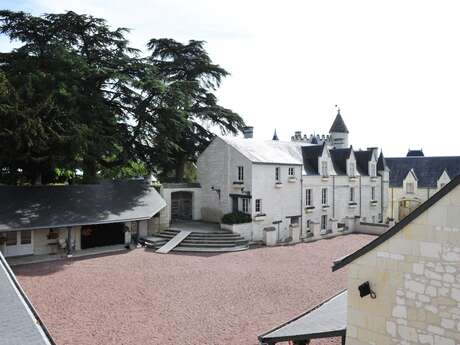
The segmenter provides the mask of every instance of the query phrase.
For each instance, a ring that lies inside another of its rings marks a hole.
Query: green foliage
[[[143,162],[129,160],[125,165],[121,166],[112,167],[114,168],[104,169],[101,173],[101,177],[111,179],[120,179],[135,178],[144,177],[150,174]]]
[[[229,225],[235,224],[239,224],[252,222],[252,220],[251,215],[246,213],[241,212],[237,211],[239,212],[234,212],[225,214],[222,218],[221,222],[225,224],[231,224]]]
[[[224,133],[237,133],[245,125],[240,116],[218,105],[214,92],[228,73],[218,65],[212,63],[201,40],[182,44],[170,39],[151,39],[148,44],[150,55],[145,58],[139,57],[139,51],[130,47],[126,38],[127,28],[111,29],[103,19],[69,12],[62,14],[48,14],[38,17],[22,12],[0,11],[0,33],[22,43],[20,47],[7,53],[0,53],[0,167],[0,181],[11,183],[59,182],[74,179],[77,169],[83,171],[83,181],[92,182],[98,177],[126,177],[153,172],[163,178],[172,177],[176,181],[193,178],[193,169],[189,169],[214,135],[209,128],[219,128]]]

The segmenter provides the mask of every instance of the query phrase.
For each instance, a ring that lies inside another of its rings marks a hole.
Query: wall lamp
[[[375,292],[371,289],[370,284],[368,281],[366,281],[358,287],[360,293],[360,297],[362,298],[368,295],[370,295],[371,298],[375,300],[376,296]]]
[[[218,197],[220,201],[221,191],[220,189],[217,189],[213,186],[211,186],[211,190],[216,192],[218,196]]]

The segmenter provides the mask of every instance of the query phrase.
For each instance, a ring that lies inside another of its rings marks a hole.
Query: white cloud
[[[423,147],[425,153],[435,155],[460,154],[457,138],[459,123],[459,107],[456,102],[459,94],[460,66],[460,53],[458,35],[460,23],[457,18],[460,6],[456,1],[374,1],[370,0],[274,1],[161,0],[151,1],[101,1],[84,0],[80,1],[34,0],[37,13],[70,10],[106,18],[112,26],[126,26],[133,30],[130,36],[134,46],[142,47],[150,37],[170,37],[183,41],[190,39],[202,39],[208,42],[207,48],[214,60],[232,73],[218,92],[222,104],[240,113],[254,127],[257,138],[270,138],[275,127],[282,140],[288,140],[295,130],[320,133],[327,132],[335,114],[334,104],[339,104],[350,132],[350,139],[354,147],[382,146],[386,155],[403,155],[408,148]]]

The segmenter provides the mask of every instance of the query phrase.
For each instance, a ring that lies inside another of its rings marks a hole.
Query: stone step
[[[240,235],[230,232],[198,232],[192,231],[192,235],[199,237],[218,236],[227,236],[231,237],[238,236]],[[166,229],[167,230],[163,230],[161,233],[165,234],[169,234],[174,235],[180,232],[181,231],[176,230]]]
[[[213,242],[215,241],[220,242],[218,241],[227,242],[231,242],[245,240],[243,237],[229,238],[222,238],[214,237],[202,238],[192,237],[188,236],[190,237],[185,240],[190,241],[195,241],[199,242],[204,241],[209,241]],[[158,236],[159,238],[164,239],[168,239],[168,240],[174,237],[166,236]]]
[[[244,238],[240,236],[231,238],[225,237],[194,237],[193,235],[189,235],[185,240],[190,241],[221,241],[228,242],[245,240]],[[166,239],[170,239],[174,237],[175,236],[160,234],[155,237],[157,237]]]
[[[227,247],[223,248],[213,248],[193,247],[184,247],[180,246],[176,247],[173,251],[184,252],[232,252],[241,251],[249,249],[248,245],[244,246]]]

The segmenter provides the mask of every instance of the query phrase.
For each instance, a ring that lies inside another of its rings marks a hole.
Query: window
[[[299,218],[301,217],[296,216],[295,217],[291,217],[290,220],[290,224],[293,225],[298,225],[299,223]]]
[[[16,231],[6,232],[6,245],[9,246],[15,246],[17,243],[17,233]]]
[[[295,168],[293,167],[289,167],[288,170],[288,175],[291,177],[295,176]]]
[[[327,188],[322,188],[322,205],[327,205]]]
[[[22,231],[21,234],[21,244],[31,244],[31,231],[29,230],[25,231]]]
[[[312,189],[306,189],[306,206],[312,206]]]
[[[322,215],[321,218],[321,229],[324,230],[327,228],[327,215]]]
[[[279,182],[280,180],[280,167],[276,167],[275,170],[275,180]]]
[[[242,166],[238,166],[238,181],[243,181],[244,179],[244,167]]]
[[[262,212],[262,199],[256,199],[255,202],[255,211],[258,212]]]
[[[249,199],[245,198],[243,198],[242,201],[242,210],[244,213],[248,213],[249,211]]]
[[[328,165],[327,161],[322,161],[321,164],[321,173],[323,177],[327,177],[328,175]]]
[[[355,164],[354,162],[350,162],[349,165],[349,174],[350,176],[354,176],[356,175],[355,168]]]
[[[369,167],[370,175],[371,177],[375,177],[376,175],[376,168],[375,163],[371,162]]]
[[[374,216],[372,216],[372,223],[376,223],[376,217]]]
[[[306,227],[309,231],[311,228],[311,221],[308,219],[306,222]]]
[[[372,186],[371,189],[371,199],[372,201],[376,200],[375,197],[375,186]]]
[[[440,183],[440,188],[443,188],[446,184],[447,183]]]
[[[350,200],[348,201],[353,202],[355,201],[355,189],[354,187],[350,187]]]
[[[414,193],[414,183],[407,183],[406,186],[406,192],[411,194]]]

